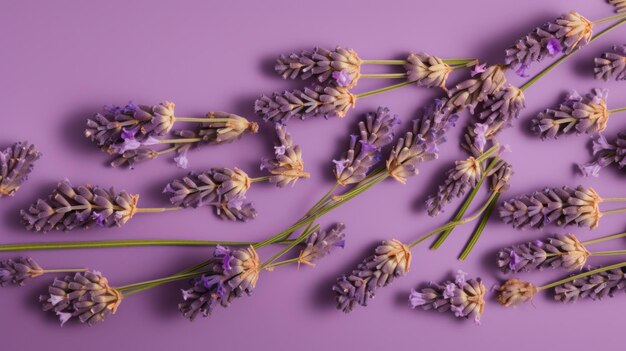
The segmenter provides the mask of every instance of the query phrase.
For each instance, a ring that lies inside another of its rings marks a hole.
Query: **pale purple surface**
[[[534,27],[574,8],[592,20],[612,15],[612,8],[601,0],[458,1],[421,2],[345,1],[320,0],[306,3],[291,1],[166,1],[109,1],[101,3],[73,1],[2,1],[0,5],[0,93],[2,104],[1,145],[27,139],[44,152],[30,179],[14,198],[0,200],[0,240],[5,243],[33,241],[160,238],[258,240],[291,224],[332,184],[332,159],[341,155],[360,116],[382,104],[399,114],[405,128],[421,106],[441,92],[414,87],[363,99],[344,119],[292,121],[288,130],[302,147],[310,177],[287,189],[255,184],[248,194],[258,207],[259,218],[246,224],[219,221],[207,208],[158,215],[140,214],[121,229],[42,234],[27,233],[18,222],[18,212],[67,176],[75,183],[111,185],[142,194],[141,204],[166,207],[168,200],[161,192],[167,182],[186,173],[164,158],[137,166],[134,171],[106,167],[106,157],[81,136],[85,119],[106,104],[175,102],[178,116],[199,116],[210,110],[222,110],[253,117],[253,102],[260,94],[303,85],[300,81],[284,81],[271,71],[277,55],[315,46],[354,48],[364,59],[402,58],[408,51],[423,51],[445,57],[477,57],[490,63],[502,61],[505,48]],[[218,309],[212,318],[189,323],[176,309],[182,284],[175,284],[126,298],[116,315],[94,328],[69,323],[61,329],[53,315],[41,312],[36,300],[51,277],[30,281],[25,287],[0,289],[0,326],[3,349],[59,349],[68,347],[95,350],[211,348],[229,350],[284,349],[372,349],[388,347],[457,349],[460,343],[470,348],[519,350],[554,347],[565,349],[610,348],[623,344],[625,295],[601,302],[586,301],[566,306],[551,301],[550,295],[539,295],[533,304],[514,309],[501,308],[490,298],[480,327],[445,314],[409,309],[408,292],[422,282],[447,280],[458,268],[484,279],[488,288],[499,279],[494,257],[498,248],[566,230],[550,227],[542,231],[516,231],[494,219],[466,263],[455,260],[473,225],[457,229],[441,249],[433,253],[424,246],[416,248],[411,273],[381,291],[370,306],[345,315],[335,310],[330,289],[335,277],[352,269],[382,239],[396,238],[408,241],[446,221],[459,201],[438,218],[427,217],[424,202],[451,163],[463,154],[457,143],[463,128],[458,125],[438,160],[422,165],[421,174],[404,186],[389,180],[322,219],[323,228],[338,220],[347,223],[347,246],[324,259],[315,267],[289,267],[262,274],[254,296],[237,300],[228,310]],[[624,40],[625,26],[587,47],[526,92],[527,107],[518,121],[499,138],[514,150],[506,156],[516,171],[505,198],[549,186],[588,184],[607,196],[626,196],[622,173],[609,166],[598,178],[582,178],[573,164],[590,160],[590,137],[568,136],[543,142],[528,133],[529,119],[544,108],[557,104],[569,88],[587,93],[592,87],[608,87],[610,108],[626,106],[622,82],[592,80],[593,57]],[[137,248],[30,253],[44,267],[85,266],[102,271],[114,284],[120,285],[168,274],[206,258],[207,250],[200,248]],[[213,146],[189,152],[190,169],[201,170],[216,166],[238,166],[255,175],[260,158],[272,156],[271,126],[262,123],[262,132],[231,145]],[[574,229],[581,239],[624,231],[626,217],[604,217],[595,232]],[[552,271],[519,275],[539,284],[566,274]],[[616,114],[609,123],[608,138],[626,128],[626,118]],[[385,85],[385,81],[360,81],[356,92]],[[596,248],[617,249],[626,245],[619,241]],[[515,84],[524,81],[511,72],[507,75]],[[533,65],[532,75],[547,62]],[[0,260],[19,255],[2,253]],[[617,262],[617,258],[591,262]]]

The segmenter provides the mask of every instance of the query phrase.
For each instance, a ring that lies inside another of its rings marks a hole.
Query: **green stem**
[[[592,256],[602,256],[621,255],[626,254],[626,250],[613,250],[611,251],[604,251],[590,252],[589,254]]]
[[[393,90],[404,86],[413,84],[415,82],[411,81],[408,81],[386,87],[374,90],[359,94],[356,95],[356,99],[361,98]]]
[[[300,243],[304,240],[313,232],[319,228],[319,225],[312,227],[313,222],[311,222],[299,237],[295,239],[292,243],[281,250],[261,264],[261,269],[267,268],[269,265],[282,256]]]
[[[183,209],[183,207],[171,207],[169,208],[137,208],[134,210],[138,213],[157,213],[170,211],[174,211]]]
[[[53,273],[68,273],[81,272],[85,272],[89,270],[86,268],[80,268],[78,269],[47,269],[42,271],[46,274]]]
[[[560,280],[543,286],[537,288],[539,291],[548,289],[573,281],[573,280],[589,276],[595,274],[607,271],[618,268],[626,267],[626,262],[622,262],[614,265],[607,266],[592,270]]]
[[[486,151],[481,154],[476,160],[479,162],[481,162],[492,156],[493,153],[498,151],[500,149],[500,145],[498,144],[496,144]]]
[[[404,73],[391,73],[387,74],[361,74],[360,77],[363,78],[384,78],[388,79],[399,78],[406,78],[408,74]]]
[[[568,54],[564,55],[533,77],[520,87],[520,90],[524,91],[526,89],[546,74],[557,66],[566,59],[578,51],[580,49],[577,49]],[[626,19],[623,19],[608,27],[591,38],[590,43],[596,40],[605,34],[624,23]]]
[[[161,154],[169,153],[169,152],[177,150],[180,147],[178,146],[174,146],[169,148],[168,148],[157,152],[158,155],[163,155]]]
[[[595,21],[592,22],[593,25],[595,25],[611,21],[616,19],[620,19],[626,17],[626,14],[620,14],[616,15],[608,17]]]
[[[270,270],[276,267],[277,267],[294,263],[298,263],[299,262],[299,258],[293,258],[291,259],[285,260],[274,263],[269,265],[265,267],[266,270]]]
[[[334,192],[338,187],[340,183],[335,183],[329,190],[329,191],[322,196],[309,210],[306,214],[307,216],[318,209]]]
[[[407,63],[406,60],[362,60],[362,64],[370,64],[389,65],[403,65]]]
[[[624,108],[620,108],[608,110],[608,112],[609,114],[613,114],[621,112],[625,112],[626,111],[626,107],[622,107]]]
[[[471,237],[470,240],[460,255],[459,258],[460,261],[464,261],[468,256],[472,250],[479,239],[495,207],[499,197],[500,193],[498,192],[491,201],[486,209],[484,214],[475,231]]]
[[[182,274],[178,274],[162,278],[146,281],[126,285],[119,287],[114,288],[121,291],[125,290],[129,290],[144,286],[157,284],[159,285],[180,280],[198,276],[206,273],[213,272],[210,270],[204,270],[204,271],[184,273]]]
[[[620,238],[626,237],[626,232],[622,233],[606,236],[591,240],[585,241],[581,243],[584,246],[611,240],[615,239]]]
[[[202,138],[179,138],[175,139],[165,139],[159,140],[159,143],[164,144],[174,144],[189,143],[193,143],[202,141]]]

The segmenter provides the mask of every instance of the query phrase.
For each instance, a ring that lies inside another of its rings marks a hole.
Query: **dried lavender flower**
[[[439,312],[452,312],[456,318],[471,318],[478,324],[480,324],[480,318],[484,312],[486,302],[484,298],[486,289],[480,278],[466,280],[466,273],[459,270],[454,281],[446,281],[441,284],[431,283],[429,286],[418,291],[413,289],[409,297],[410,306],[414,309],[420,307],[425,310],[435,310]]]
[[[497,164],[486,174],[490,179],[491,190],[494,192],[501,193],[509,189],[510,183],[510,179],[514,173],[511,164],[503,160],[499,160]]]
[[[316,48],[312,51],[304,50],[299,54],[293,53],[288,56],[282,55],[276,60],[275,71],[285,79],[295,79],[299,77],[304,80],[315,77],[320,84],[329,81],[333,84],[344,87],[351,88],[355,86],[360,76],[360,68],[362,61],[354,50],[350,49],[345,49],[338,46],[333,50],[321,48]],[[348,76],[346,78],[338,79],[339,74]]]
[[[406,133],[404,137],[399,138],[397,143],[392,149],[386,162],[387,174],[402,183],[406,183],[408,177],[418,174],[417,164],[426,161],[438,158],[438,145],[446,141],[446,135],[447,131],[454,126],[459,116],[450,112],[447,99],[437,99],[426,108],[422,117],[414,121],[412,131]]]
[[[136,105],[131,102],[124,107],[114,106],[105,106],[103,112],[95,114],[92,119],[88,119],[84,135],[101,149],[110,153],[121,153],[139,147],[151,137],[157,137],[167,134],[171,129],[175,121],[174,112],[174,103],[166,102],[156,105]]]
[[[116,155],[115,158],[109,163],[113,167],[128,167],[132,168],[135,164],[154,159],[159,156],[159,153],[151,148],[146,146],[141,146],[135,149],[125,151]]]
[[[587,44],[592,36],[593,24],[583,16],[574,11],[572,11],[561,16],[555,20],[544,24],[536,28],[524,37],[516,42],[513,46],[506,50],[505,63],[515,68],[517,73],[522,76],[526,76],[526,71],[531,64],[536,61],[541,61],[562,52],[569,53]]]
[[[623,267],[610,270],[594,274],[586,277],[578,278],[572,281],[555,287],[555,300],[566,303],[569,302],[574,302],[579,299],[588,298],[595,300],[603,298],[608,296],[612,297],[618,292],[626,290],[626,278]]]
[[[17,142],[0,152],[0,197],[12,196],[27,179],[33,168],[35,162],[40,158],[41,154],[34,145],[25,141],[23,142]]]
[[[617,45],[613,47],[613,52],[608,52],[602,53],[600,57],[594,59],[595,66],[594,69],[594,74],[596,79],[602,79],[606,81],[610,79],[621,80],[626,80],[626,45]],[[626,9],[626,0],[624,3]]]
[[[293,185],[301,178],[309,178],[310,174],[304,171],[304,161],[302,158],[302,153],[299,145],[294,145],[291,136],[282,125],[276,124],[275,128],[279,146],[275,146],[274,150],[275,158],[268,160],[262,160],[261,166],[261,170],[266,170],[270,175],[269,182],[279,187],[283,187],[290,184]]]
[[[399,123],[397,115],[392,115],[389,109],[385,107],[379,107],[375,113],[368,113],[363,121],[358,122],[359,134],[351,136],[349,148],[342,156],[339,160],[333,160],[335,166],[333,171],[337,180],[337,183],[343,186],[351,184],[357,183],[365,178],[369,170],[380,161],[380,154],[381,148],[391,143],[394,137],[394,126]]]
[[[207,122],[197,123],[197,128],[192,130],[179,130],[173,131],[174,135],[184,138],[200,138],[202,143],[229,143],[242,137],[244,133],[248,132],[254,134],[258,132],[258,124],[255,122],[249,122],[246,118],[233,114],[225,112],[210,112],[206,114]]]
[[[21,211],[22,222],[29,231],[46,232],[53,230],[69,231],[78,228],[88,228],[96,224],[106,227],[120,226],[128,221],[136,212],[139,195],[132,195],[123,190],[118,192],[113,188],[107,189],[97,186],[88,185],[73,187],[68,179],[59,183],[47,200],[39,199],[26,210]]]
[[[223,200],[213,205],[216,207],[216,212],[219,217],[226,220],[237,221],[241,221],[246,222],[253,219],[257,217],[257,212],[252,202],[248,202],[241,198],[237,198],[230,201]]]
[[[533,299],[534,295],[538,292],[538,288],[529,282],[522,281],[516,278],[513,278],[508,280],[497,289],[499,293],[497,296],[497,301],[502,305],[506,307],[514,306],[514,307]]]
[[[626,132],[621,132],[614,141],[610,142],[602,135],[600,134],[595,137],[593,141],[593,152],[594,160],[588,163],[577,165],[584,176],[598,176],[600,169],[612,164],[616,164],[620,169],[626,167]]]
[[[557,138],[560,134],[564,134],[572,132],[583,133],[592,133],[604,131],[607,125],[609,114],[606,103],[607,93],[607,89],[595,89],[591,92],[583,97],[574,91],[569,94],[566,99],[557,110],[551,109],[547,109],[539,114],[532,121],[531,131],[538,135],[543,139],[550,138]]]
[[[193,172],[180,179],[175,179],[171,182],[167,184],[162,193],[171,194],[169,201],[176,206],[197,208],[208,205],[216,201],[218,197],[217,190],[219,184],[213,179],[211,171],[197,173]]]
[[[346,87],[329,87],[315,86],[312,88],[306,88],[303,90],[284,91],[280,93],[275,93],[270,97],[264,95],[255,101],[255,112],[265,120],[283,124],[293,117],[305,118],[315,116],[326,116],[335,115],[340,117],[344,117],[348,110],[354,106],[356,101],[356,95],[352,94]]]
[[[322,258],[327,255],[336,247],[344,248],[345,244],[345,224],[339,223],[332,226],[325,231],[316,230],[307,237],[305,247],[301,252],[298,258],[298,263],[314,266],[315,265],[314,261]]]
[[[488,125],[488,130],[486,134],[488,138],[492,138],[503,129],[511,125],[511,120],[518,118],[519,114],[525,107],[525,98],[522,90],[512,85],[509,85],[504,88],[489,96],[484,100],[481,106],[481,112],[477,115],[478,119]]]
[[[240,198],[244,198],[247,191],[251,185],[251,181],[247,173],[236,167],[232,169],[226,168],[213,168],[211,172],[213,180],[220,185],[217,188],[217,194],[220,199],[229,200]]]
[[[36,263],[33,259],[21,257],[14,260],[11,259],[0,261],[0,286],[5,286],[9,284],[22,286],[26,280],[40,276],[45,273],[44,272],[43,268]]]
[[[618,13],[626,12],[626,0],[608,0],[608,3],[614,6],[615,8],[615,12]]]
[[[489,96],[494,94],[500,90],[505,85],[506,79],[502,65],[492,65],[474,76],[456,85],[448,94],[449,98],[447,102],[448,107],[455,112],[459,112],[468,107],[472,113],[477,105],[486,100]]]
[[[515,273],[536,270],[541,270],[545,268],[562,268],[568,270],[582,269],[586,262],[590,254],[589,252],[573,233],[564,235],[558,234],[542,240],[537,240],[505,248],[498,252],[497,263],[500,270],[504,273]]]
[[[192,287],[187,290],[182,290],[183,301],[179,305],[179,309],[184,316],[192,322],[199,315],[206,317],[211,315],[216,306],[228,307],[234,299],[247,295],[251,295],[256,285],[261,267],[261,263],[258,255],[252,246],[245,249],[232,250],[218,246],[214,253],[214,263],[209,266],[212,272],[206,274],[192,282]]]
[[[336,294],[337,309],[341,310],[346,313],[351,312],[356,305],[367,306],[369,300],[375,296],[376,289],[387,286],[397,277],[401,277],[409,271],[411,260],[411,253],[409,247],[397,240],[384,241],[375,250],[375,254],[366,259],[349,275],[339,277],[332,289]]]
[[[467,159],[455,162],[455,167],[447,171],[447,176],[442,185],[440,185],[436,194],[430,196],[426,202],[429,216],[435,216],[443,212],[443,206],[450,202],[455,198],[461,197],[470,189],[476,186],[482,175],[483,169],[482,163],[474,157],[470,155]]]
[[[406,58],[407,63],[403,66],[407,72],[407,76],[408,80],[414,82],[419,86],[430,87],[428,88],[439,87],[446,90],[446,82],[449,75],[453,69],[441,58],[424,53],[412,53]]]
[[[516,228],[541,228],[548,223],[554,223],[558,226],[575,225],[588,227],[592,229],[598,226],[601,215],[599,205],[602,200],[592,187],[585,188],[581,186],[574,188],[566,186],[560,188],[549,188],[512,199],[503,203],[499,209],[500,218],[506,223],[510,223]]]
[[[41,295],[40,300],[44,311],[54,311],[60,320],[62,325],[72,318],[77,318],[82,323],[86,323],[92,325],[104,321],[109,314],[114,314],[121,303],[124,295],[118,290],[110,286],[107,279],[102,276],[100,272],[92,271],[91,272],[77,273],[73,276],[66,276],[63,280],[55,279],[48,289],[48,295]]]

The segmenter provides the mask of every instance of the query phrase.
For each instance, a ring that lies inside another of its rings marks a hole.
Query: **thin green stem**
[[[548,284],[537,288],[539,291],[549,289],[566,283],[571,281],[589,276],[595,274],[607,271],[618,268],[626,267],[626,262],[620,263],[608,266],[602,267],[579,274]]]
[[[340,184],[336,182],[329,190],[329,191],[322,196],[306,213],[307,217],[309,215],[316,210],[321,206],[323,206],[323,203],[333,194]]]
[[[293,259],[289,259],[277,262],[269,265],[264,268],[267,270],[271,270],[277,267],[300,262],[299,261],[299,258],[291,258]]]
[[[460,261],[464,261],[468,256],[476,244],[488,222],[489,219],[495,207],[499,197],[500,193],[498,191],[489,204],[483,215],[483,216],[476,229],[472,235],[468,243],[460,255],[459,258]]]
[[[374,78],[387,79],[406,78],[408,74],[404,73],[389,73],[387,74],[361,74],[360,77],[363,78]]]
[[[451,65],[451,69],[456,70],[471,67],[476,65],[480,62],[477,60],[473,60],[460,64],[455,64]]]
[[[604,251],[590,252],[589,254],[592,256],[602,256],[621,255],[626,254],[626,250],[612,250],[610,251]]]
[[[250,182],[254,183],[255,182],[261,182],[269,180],[271,176],[261,176],[263,177],[251,178],[250,177]]]
[[[444,62],[450,65],[456,65],[461,64],[474,63],[474,64],[478,63],[478,60],[474,58],[446,58],[448,59],[443,59]]]
[[[486,151],[481,154],[476,160],[479,162],[481,162],[492,156],[492,155],[500,149],[500,145],[498,144],[496,144]]]
[[[118,287],[114,288],[121,291],[126,290],[130,290],[139,287],[156,284],[160,285],[166,283],[176,281],[193,277],[201,275],[206,273],[213,272],[210,270],[204,270],[204,271],[184,273],[182,274],[177,274],[170,276],[162,278],[146,281],[131,284]]]
[[[262,269],[266,268],[272,263],[279,258],[296,246],[304,240],[313,232],[319,228],[319,224],[312,227],[313,222],[311,222],[299,237],[295,239],[292,243],[281,250],[264,262],[262,263],[261,268]]]
[[[600,215],[606,215],[617,214],[626,212],[626,208],[622,208],[620,209],[619,209],[607,211],[600,212]]]
[[[54,273],[68,273],[81,272],[85,272],[89,270],[86,268],[79,268],[77,269],[47,269],[43,271],[45,274]]]
[[[386,87],[374,90],[359,94],[356,95],[356,99],[374,95],[385,92],[400,88],[409,85],[414,84],[414,82],[412,81],[408,81]]]
[[[626,107],[622,107],[624,108],[620,108],[608,110],[608,112],[609,114],[613,114],[617,113],[624,112],[626,111]]]
[[[405,60],[361,60],[362,64],[369,64],[388,65],[403,65],[407,63],[407,61]]]
[[[138,213],[157,213],[170,211],[174,211],[183,209],[183,207],[170,207],[168,208],[137,208],[134,210]]]
[[[615,239],[620,238],[626,237],[626,232],[622,233],[606,236],[591,240],[585,241],[581,243],[584,246],[611,240]]]
[[[595,21],[592,22],[593,25],[595,25],[607,22],[614,20],[619,19],[626,17],[626,14],[619,14],[612,16],[608,17]]]
[[[157,152],[158,155],[160,155],[174,151],[178,149],[180,147],[178,146],[174,146],[169,148],[168,148]]]
[[[164,144],[175,144],[188,143],[192,143],[199,142],[203,140],[202,138],[178,138],[176,139],[165,139],[159,140],[159,143]]]

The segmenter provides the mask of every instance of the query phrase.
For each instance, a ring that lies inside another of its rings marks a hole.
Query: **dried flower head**
[[[339,160],[332,160],[335,166],[333,171],[338,183],[343,186],[351,184],[357,183],[365,178],[369,170],[380,161],[380,154],[381,148],[392,142],[394,135],[394,126],[399,123],[397,115],[392,115],[389,109],[385,107],[379,107],[375,113],[368,113],[363,121],[358,122],[359,134],[351,136],[349,148],[342,156]]]
[[[555,287],[555,300],[566,303],[569,302],[574,302],[580,299],[588,298],[595,300],[607,297],[613,297],[618,292],[626,290],[626,276],[623,268],[616,268],[614,269],[598,273],[585,277],[578,278],[572,281]]]
[[[407,72],[407,77],[409,81],[414,82],[419,86],[431,87],[439,87],[446,90],[446,82],[449,75],[453,69],[441,58],[424,53],[411,53],[407,58],[404,67]]]
[[[247,191],[251,185],[251,181],[247,173],[236,167],[232,169],[226,168],[213,168],[211,172],[213,180],[220,185],[217,188],[217,194],[220,199],[229,200],[240,198],[244,198]]]
[[[414,121],[412,130],[406,133],[404,137],[399,138],[396,144],[392,149],[386,161],[386,168],[389,175],[401,183],[406,183],[408,177],[418,174],[417,165],[422,162],[438,158],[438,145],[446,141],[446,135],[447,131],[454,126],[458,117],[456,114],[452,114],[447,105],[448,100],[444,99],[436,99],[433,103],[426,108],[422,117]]]
[[[73,276],[66,276],[63,280],[55,279],[48,289],[48,295],[42,295],[40,298],[44,311],[54,311],[59,318],[62,325],[72,318],[78,318],[81,323],[85,323],[92,325],[103,321],[110,314],[114,314],[121,303],[124,295],[118,290],[110,286],[107,279],[98,272],[93,271],[91,272],[77,273]]]
[[[418,306],[425,310],[435,310],[439,312],[449,312],[453,313],[455,317],[460,318],[472,319],[478,324],[480,324],[480,318],[484,312],[485,304],[485,298],[486,289],[480,278],[466,280],[466,273],[459,270],[454,281],[446,281],[440,284],[432,283],[427,287],[419,290],[412,290],[409,299],[410,306],[415,309]]]
[[[506,307],[514,306],[514,307],[531,300],[538,291],[538,288],[529,282],[522,281],[516,278],[513,278],[508,280],[497,289],[498,293],[497,300],[500,304]]]
[[[490,96],[502,89],[506,81],[503,67],[500,65],[493,65],[485,68],[485,70],[466,80],[458,84],[449,91],[449,99],[447,102],[448,107],[455,112],[459,112],[468,107],[472,113],[477,105],[485,100]]]
[[[27,179],[33,168],[35,162],[40,158],[41,154],[34,145],[25,141],[23,142],[17,142],[3,150],[0,150],[0,197],[12,196]]]
[[[586,164],[578,165],[581,172],[586,176],[598,176],[600,169],[614,163],[620,168],[624,168],[626,165],[626,132],[621,132],[614,141],[610,142],[602,135],[600,134],[595,137],[593,141],[593,152],[594,160]]]
[[[594,69],[594,74],[596,79],[602,79],[606,81],[610,79],[621,80],[626,80],[626,45],[617,45],[613,47],[613,52],[608,52],[602,53],[600,57],[594,59],[595,66]],[[626,0],[624,3],[626,7]]]
[[[606,125],[609,119],[609,113],[606,106],[607,89],[594,89],[583,97],[574,91],[568,95],[566,100],[561,104],[557,110],[548,109],[540,113],[532,121],[531,130],[543,139],[550,138],[557,138],[560,134],[564,134],[573,132],[582,133],[592,133],[601,132],[606,129]]]
[[[336,247],[344,248],[345,244],[345,224],[339,223],[332,226],[325,231],[316,230],[307,237],[305,248],[301,252],[298,258],[298,263],[313,266],[316,264],[313,262],[327,255]]]
[[[626,12],[626,0],[608,0],[608,3],[614,6],[615,8],[615,12],[618,13]]]
[[[293,117],[303,118],[315,116],[322,116],[327,117],[333,115],[344,117],[348,110],[354,106],[356,102],[356,95],[352,94],[346,87],[329,87],[315,86],[312,88],[306,88],[303,90],[284,91],[280,93],[275,93],[270,97],[264,95],[255,101],[255,112],[265,120],[283,124],[287,123]]]
[[[598,226],[601,215],[599,205],[602,200],[593,188],[580,186],[576,188],[566,186],[561,188],[547,188],[542,191],[537,191],[531,194],[518,197],[505,202],[501,206],[499,210],[500,218],[506,223],[510,223],[516,228],[541,228],[550,222],[560,226],[573,225],[584,226],[592,229]]]
[[[131,102],[124,107],[114,106],[105,106],[103,112],[95,114],[93,118],[88,120],[84,135],[101,149],[110,153],[122,153],[128,150],[138,148],[151,137],[157,137],[167,134],[171,129],[175,121],[174,112],[174,103],[166,102],[154,106],[142,105],[136,105]]]
[[[298,179],[311,177],[309,173],[304,171],[304,161],[302,158],[302,153],[299,145],[294,145],[291,136],[281,124],[276,124],[275,128],[279,146],[275,146],[274,150],[275,158],[268,160],[262,160],[261,166],[261,170],[265,170],[271,175],[269,181],[279,187],[283,187],[290,184],[294,185]]]
[[[40,276],[45,273],[44,272],[43,268],[38,265],[33,259],[21,257],[14,260],[11,259],[0,261],[0,286],[5,286],[9,284],[22,286],[26,280]]]
[[[213,254],[214,262],[209,266],[212,273],[207,273],[192,282],[192,287],[187,290],[182,290],[183,301],[179,305],[179,309],[186,318],[192,321],[199,315],[206,317],[210,316],[217,305],[228,307],[234,299],[251,294],[256,285],[260,271],[261,263],[258,255],[252,246],[245,249],[232,250],[218,246]]]
[[[541,270],[545,268],[562,268],[568,270],[582,269],[586,262],[590,254],[584,246],[573,233],[565,235],[558,234],[542,240],[536,240],[502,249],[498,253],[497,262],[498,266],[503,273],[515,273],[534,270]]]
[[[22,222],[29,231],[46,232],[53,230],[69,231],[78,228],[88,228],[96,224],[101,226],[108,227],[120,226],[128,221],[136,212],[139,195],[132,195],[123,190],[118,192],[113,188],[107,189],[97,186],[88,185],[73,187],[68,179],[59,183],[47,200],[39,199],[26,210],[21,211]]]
[[[135,164],[154,159],[159,156],[159,152],[147,146],[141,146],[135,149],[125,151],[116,155],[115,158],[109,163],[113,167],[127,167],[132,168]]]
[[[375,296],[376,289],[387,286],[397,277],[402,276],[408,272],[411,264],[411,255],[410,248],[394,238],[393,240],[385,241],[375,249],[375,254],[366,259],[349,275],[339,277],[332,289],[336,294],[337,309],[347,313],[351,311],[356,305],[367,306],[368,301]]]
[[[362,62],[355,51],[351,49],[345,49],[338,46],[333,50],[321,48],[316,48],[312,51],[304,50],[299,54],[293,53],[288,56],[282,55],[276,60],[275,71],[285,79],[295,79],[299,77],[304,80],[315,77],[320,84],[329,81],[335,85],[350,88],[355,86],[360,76],[360,67]]]
[[[512,165],[507,162],[503,160],[499,160],[497,164],[486,174],[490,178],[491,190],[495,192],[501,193],[508,190],[510,184],[510,180],[514,172],[513,173]]]
[[[450,202],[455,198],[461,197],[470,189],[476,186],[482,175],[483,169],[483,164],[471,155],[467,159],[455,162],[455,167],[447,171],[447,176],[442,185],[440,185],[436,194],[429,197],[426,203],[429,215],[435,216],[443,212],[443,206]]]
[[[522,90],[512,85],[509,85],[493,94],[487,97],[483,102],[481,106],[481,112],[476,116],[488,126],[488,130],[486,133],[487,138],[492,138],[503,129],[511,125],[511,120],[518,118],[519,114],[525,107],[525,98]]]

